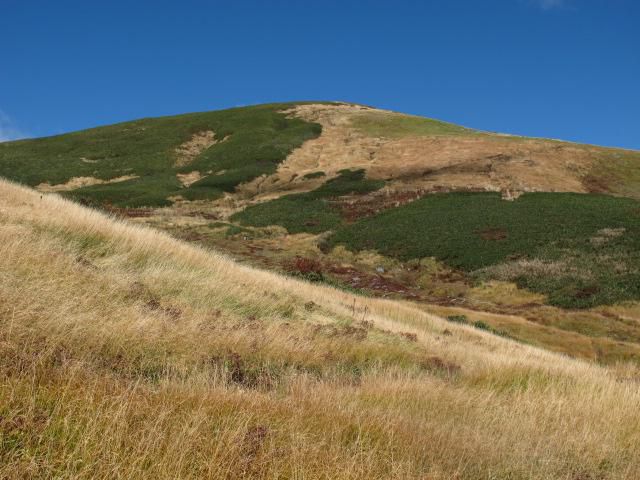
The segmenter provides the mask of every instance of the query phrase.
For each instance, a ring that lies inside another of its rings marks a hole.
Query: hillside
[[[76,198],[130,207],[167,205],[178,199],[216,199],[227,193],[241,193],[240,198],[258,198],[278,196],[287,191],[309,191],[345,170],[365,170],[367,178],[384,181],[390,190],[435,192],[453,190],[496,191],[507,197],[531,191],[606,193],[640,199],[638,152],[483,132],[435,120],[339,102],[272,104],[151,119],[144,119],[52,137],[0,144],[0,174],[46,191],[73,191]]]
[[[492,332],[533,345],[606,364],[640,359],[640,152],[484,132],[435,120],[341,102],[303,102],[265,105],[135,121],[48,138],[0,143],[0,175],[47,193],[54,192],[129,219],[170,232],[175,237],[223,252],[244,263],[370,296],[410,300],[429,312],[473,323],[481,322]]]
[[[634,479],[640,474],[638,414],[640,370],[630,364],[604,368],[492,335],[484,324],[464,325],[459,318],[448,321],[424,312],[418,304],[359,296],[340,290],[238,265],[225,256],[179,241],[164,233],[116,219],[60,198],[1,181],[0,186],[0,438],[0,478],[271,478],[526,479]]]
[[[223,192],[232,191],[238,184],[252,180],[260,175],[272,173],[291,151],[308,139],[316,137],[320,132],[320,126],[280,114],[285,105],[260,106],[153,119],[146,119],[54,137],[1,144],[0,175],[37,187],[44,191],[73,191],[75,197],[98,204],[103,202],[126,206],[158,206],[172,203],[171,198],[179,194],[184,198],[193,199],[201,198],[212,199],[222,196]],[[194,170],[209,174],[198,181],[193,181]]]

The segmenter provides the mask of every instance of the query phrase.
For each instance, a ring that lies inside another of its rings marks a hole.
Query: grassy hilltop
[[[278,478],[519,479],[580,478],[632,479],[640,476],[638,368],[629,364],[606,368],[527,346],[489,333],[481,327],[441,319],[410,303],[359,296],[236,264],[226,257],[177,240],[166,234],[120,221],[53,195],[45,195],[2,181],[0,185],[0,382],[0,478]]]

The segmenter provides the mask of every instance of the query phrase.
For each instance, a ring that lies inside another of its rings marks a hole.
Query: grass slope
[[[633,479],[640,476],[638,390],[638,370],[630,366],[606,369],[518,344],[465,325],[441,320],[406,304],[360,297],[239,266],[220,256],[179,242],[164,234],[122,223],[64,200],[0,182],[0,478],[263,478],[532,479],[567,478]]]
[[[106,180],[125,175],[135,175],[139,178],[115,184],[89,186],[70,192],[70,196],[98,204],[109,203],[119,206],[159,206],[171,203],[168,197],[179,194],[188,199],[220,197],[224,191],[232,191],[235,186],[264,174],[272,173],[291,151],[306,140],[317,137],[321,131],[320,125],[286,117],[281,111],[294,104],[271,104],[217,111],[139,120],[52,137],[0,144],[0,175],[32,186],[45,182],[61,184],[75,177],[93,177]],[[193,135],[204,131],[213,131],[217,140],[227,139],[204,151],[187,166],[175,167],[177,147],[191,139]],[[182,188],[175,174],[194,171],[213,172],[187,188]]]
[[[367,211],[354,208],[349,218],[349,202],[382,187],[383,182],[366,179],[363,170],[345,170],[313,192],[289,195],[247,208],[231,217],[233,221],[253,226],[283,225],[290,233],[335,231],[326,246],[342,244],[354,250],[373,249],[392,257],[404,259],[434,256],[454,268],[465,270],[476,278],[513,281],[521,286],[546,295],[553,305],[582,308],[640,298],[637,203],[598,195],[528,194],[511,204],[501,201],[496,194],[464,194],[436,195],[350,224],[347,220]],[[133,175],[126,181],[93,185],[69,191],[63,195],[94,205],[113,205],[118,207],[167,206],[176,195],[189,200],[214,199],[235,190],[237,185],[274,172],[291,151],[321,134],[321,125],[286,116],[283,111],[298,103],[263,105],[129,122],[53,137],[0,144],[0,175],[33,186],[43,183],[62,184],[80,176],[106,180]],[[556,148],[590,149],[594,164],[576,174],[590,191],[620,195],[638,199],[640,180],[640,152],[557,143]],[[468,136],[488,134],[431,119],[372,110],[348,116],[351,127],[366,135],[396,140],[406,137],[431,136]],[[177,149],[204,132],[215,136],[216,143],[200,152],[187,165],[179,166]],[[505,142],[530,142],[522,137],[491,137]],[[177,176],[183,174],[196,181],[184,187]],[[343,148],[348,159],[350,146],[338,144],[336,158]],[[320,171],[303,175],[308,180],[325,175]],[[223,212],[209,212],[212,218],[227,218],[222,206]],[[471,175],[489,175],[486,171],[472,171]]]
[[[581,308],[640,298],[640,201],[599,195],[536,193],[526,194],[512,202],[503,201],[497,193],[453,193],[433,195],[342,228],[330,240],[330,245],[344,244],[353,249],[375,249],[387,255],[404,259],[434,256],[452,266],[473,272],[482,277],[514,281],[520,286],[548,295],[550,303],[560,306]]]
[[[335,231],[324,243],[327,249],[341,244],[354,251],[373,250],[390,257],[405,260],[434,257],[452,267],[466,271],[478,278],[514,281],[520,286],[547,295],[551,304],[571,308],[584,308],[640,298],[640,202],[630,199],[599,195],[560,193],[528,193],[511,202],[502,200],[498,193],[464,193],[433,194],[408,204],[350,223],[343,220],[338,209],[327,200],[359,189],[350,183],[344,190],[333,190],[328,182],[314,192],[289,196],[248,208],[231,218],[248,225],[259,226],[280,224],[293,233]],[[361,192],[373,189],[371,184],[363,182]],[[335,183],[343,182],[340,176]]]
[[[477,131],[454,124],[433,119],[409,115],[403,115],[377,112],[375,113],[363,113],[356,116],[352,119],[351,125],[358,130],[371,136],[393,138],[400,138],[408,136],[427,136],[450,135],[465,135],[478,134]]]
[[[522,287],[548,295],[550,302],[559,306],[581,308],[640,298],[640,201],[599,195],[539,193],[525,194],[513,202],[503,201],[498,193],[451,193],[433,195],[341,228],[329,241],[330,245],[344,244],[354,250],[373,249],[390,256],[403,259],[435,257],[451,265],[484,277],[515,281]]]

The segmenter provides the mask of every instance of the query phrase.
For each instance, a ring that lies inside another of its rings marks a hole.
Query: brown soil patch
[[[39,191],[48,193],[53,192],[69,191],[84,187],[95,185],[116,183],[138,178],[138,175],[126,175],[107,180],[100,179],[93,177],[75,177],[63,184],[50,185],[49,183],[42,183],[34,187]]]
[[[179,173],[175,175],[177,178],[184,187],[187,187],[201,179],[203,177],[199,171],[194,171],[187,173],[183,174]]]
[[[394,191],[386,188],[372,194],[349,197],[342,197],[332,202],[339,207],[342,217],[347,221],[352,222],[362,218],[372,216],[382,211],[392,208],[396,208],[419,199],[429,193],[425,190]]]
[[[215,138],[215,133],[210,130],[195,133],[191,139],[181,145],[175,149],[176,158],[175,167],[182,167],[190,164],[199,155],[214,144],[219,143]],[[220,142],[227,140],[227,136]]]
[[[344,266],[332,265],[327,268],[327,271],[337,277],[345,284],[355,289],[363,289],[372,291],[383,297],[393,294],[400,295],[406,298],[411,298],[415,299],[419,296],[410,289],[410,288],[399,282],[381,275],[368,274],[351,266]]]
[[[482,239],[487,240],[496,241],[503,240],[507,238],[507,233],[504,229],[494,228],[488,228],[478,232],[478,234]]]
[[[605,193],[609,192],[609,188],[610,180],[606,179],[601,176],[596,176],[592,174],[587,174],[583,179],[583,183],[586,190],[590,193]]]
[[[339,208],[342,216],[346,221],[351,222],[367,217],[375,215],[385,210],[399,207],[407,204],[433,193],[450,191],[451,190],[443,187],[435,187],[430,190],[421,188],[406,190],[394,190],[388,186],[378,191],[363,195],[357,195],[341,197],[330,201]],[[456,191],[485,191],[479,188],[474,189],[466,188],[461,188]],[[503,197],[506,199],[515,199],[512,197]]]

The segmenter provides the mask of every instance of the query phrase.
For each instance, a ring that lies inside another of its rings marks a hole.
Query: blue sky
[[[218,1],[136,1],[0,0],[0,139],[56,134],[135,118],[214,109],[266,102],[311,99],[346,100],[445,120],[480,129],[640,149],[640,0],[428,0]]]

